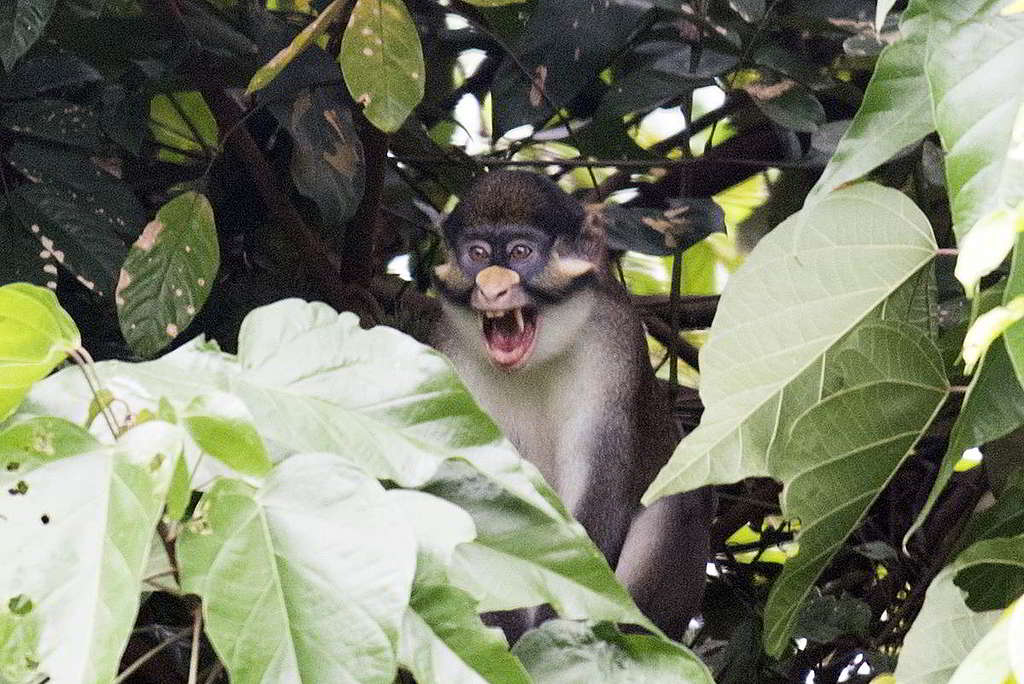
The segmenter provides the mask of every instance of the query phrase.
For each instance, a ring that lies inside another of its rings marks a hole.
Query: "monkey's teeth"
[[[521,307],[514,310],[518,329],[519,332],[521,332],[525,329],[525,325]]]

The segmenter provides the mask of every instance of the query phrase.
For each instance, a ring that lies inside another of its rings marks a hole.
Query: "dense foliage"
[[[1024,4],[1018,0],[694,0],[269,0],[16,0],[0,11],[0,682],[370,681],[469,682],[585,681],[858,682],[889,672],[900,682],[1001,682],[1024,678],[1024,478]],[[438,255],[437,220],[480,171],[511,165],[549,174],[604,214],[618,267],[646,321],[653,357],[689,432],[645,499],[713,484],[720,495],[704,610],[684,646],[616,625],[648,626],[597,551],[531,465],[521,462],[438,354],[419,343],[436,313],[427,276]],[[479,613],[549,602],[560,616],[509,647]]]

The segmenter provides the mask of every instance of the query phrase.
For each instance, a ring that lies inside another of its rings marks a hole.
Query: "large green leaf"
[[[212,206],[203,194],[187,191],[163,205],[132,247],[120,270],[115,298],[122,335],[136,352],[144,356],[153,356],[178,336],[188,325],[202,307],[210,293],[219,265],[219,249]]]
[[[401,0],[357,0],[343,35],[339,60],[346,84],[353,98],[364,107],[363,112],[367,119],[383,132],[395,132],[424,96],[425,70],[421,45],[415,24]]]
[[[769,459],[779,460],[789,428],[798,415],[822,398],[820,378],[829,350],[858,324],[876,313],[879,306],[932,259],[936,247],[927,221],[918,208],[899,192],[871,184],[862,184],[832,193],[794,215],[765,237],[730,281],[722,297],[708,343],[701,349],[701,393],[706,409],[700,426],[684,439],[644,496],[647,503],[666,495],[712,483],[730,483],[748,476],[771,474]]]
[[[980,446],[1005,435],[1024,424],[1024,388],[1016,381],[1003,338],[998,338],[989,348],[973,377],[965,395],[964,402],[950,435],[950,440],[928,498],[914,523],[905,535],[904,543],[911,538],[923,523],[954,472],[954,466],[968,448]]]
[[[714,684],[711,674],[698,658],[681,646],[652,636],[620,633],[612,624],[595,625],[559,620],[546,622],[543,626],[526,634],[516,645],[513,651],[523,662],[535,684],[563,684],[567,682],[600,682],[604,684],[621,684],[645,682],[684,682],[688,684]]]
[[[604,558],[579,525],[571,522],[565,514],[537,504],[464,463],[450,462],[443,465],[423,490],[459,505],[472,516],[477,532],[476,540],[457,547],[449,574],[453,582],[479,600],[481,610],[505,610],[550,603],[561,616],[575,619],[590,618],[649,625],[633,603],[628,594],[616,581]]]
[[[840,141],[835,153],[809,196],[817,198],[865,174],[886,161],[906,146],[914,143],[930,133],[934,127],[923,64],[927,40],[927,33],[914,33],[885,48],[879,57],[859,108],[852,123]]]
[[[38,618],[38,642],[33,657],[38,663],[37,672],[46,674],[53,682],[111,682],[118,668],[122,650],[133,628],[154,528],[160,516],[175,459],[182,446],[182,431],[165,423],[149,422],[126,433],[116,445],[99,448],[83,438],[77,443],[88,450],[74,455],[64,450],[60,458],[13,471],[0,470],[0,486],[24,492],[24,496],[4,496],[0,503],[4,533],[0,535],[0,598],[24,597]],[[1,671],[11,663],[0,663]]]
[[[823,377],[823,386],[843,386],[794,421],[786,450],[768,461],[772,476],[785,482],[781,502],[785,517],[800,519],[799,554],[786,563],[769,596],[764,613],[766,650],[779,657],[787,647],[801,606],[818,577],[907,456],[945,398],[947,385],[940,351],[921,331],[907,324],[881,321],[863,323],[831,353],[836,361],[824,370],[839,377]]]
[[[934,104],[935,123],[947,153],[945,165],[956,235],[961,238],[986,214],[1001,207],[1014,207],[1024,199],[1024,160],[1013,154],[1011,141],[1015,125],[1020,126],[1020,114],[1024,101],[1024,17],[1019,16],[978,18],[958,25],[942,40],[930,40],[925,68]]]
[[[14,283],[0,287],[0,422],[8,417],[18,405],[33,384],[47,375],[72,351],[81,346],[81,336],[70,316],[62,309],[52,291],[24,283]]]
[[[392,682],[396,672],[395,650],[414,575],[416,547],[413,532],[403,516],[389,501],[381,484],[358,468],[331,454],[304,454],[291,457],[276,466],[259,490],[237,480],[219,479],[199,504],[196,514],[178,541],[177,552],[183,589],[201,595],[207,633],[233,682],[293,681],[316,682]]]
[[[6,71],[10,72],[15,63],[40,37],[56,5],[56,0],[8,0],[0,10],[0,58]]]
[[[9,130],[18,135],[67,145],[92,149],[102,142],[97,111],[93,108],[62,100],[39,98],[17,103],[6,110],[0,120],[0,126]]]

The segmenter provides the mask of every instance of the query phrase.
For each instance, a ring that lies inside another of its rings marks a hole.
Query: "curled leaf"
[[[964,237],[960,244],[960,251],[955,268],[954,275],[962,284],[968,297],[973,297],[976,292],[979,280],[999,266],[1012,249],[1018,232],[1024,230],[1024,202],[1013,209],[1002,207],[991,211],[979,220]]]

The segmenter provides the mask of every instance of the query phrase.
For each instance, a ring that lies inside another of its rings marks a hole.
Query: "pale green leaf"
[[[997,306],[981,315],[973,322],[967,331],[964,340],[962,350],[966,374],[970,374],[978,360],[987,350],[993,341],[1008,328],[1016,322],[1024,318],[1024,296],[1019,296],[1002,306]]]
[[[868,183],[834,192],[797,213],[763,239],[726,287],[711,332],[711,339],[701,350],[701,393],[706,409],[700,426],[684,439],[644,496],[646,504],[662,496],[708,484],[735,482],[745,477],[771,474],[767,463],[773,451],[782,449],[791,421],[821,398],[819,380],[826,353],[845,335],[876,311],[878,307],[933,258],[936,247],[928,222],[915,205],[897,191]]]
[[[683,646],[648,635],[622,634],[610,624],[590,624],[558,620],[549,622],[523,636],[512,650],[523,662],[535,684],[564,684],[568,682],[614,684],[628,684],[644,682],[676,682],[690,684],[714,684],[711,674],[700,660]]]
[[[988,213],[1001,207],[1015,207],[1024,200],[1024,158],[1014,158],[1012,138],[1019,111],[1024,104],[1024,17],[983,17],[958,24],[943,40],[930,40],[925,66],[934,108],[935,123],[946,151],[945,167],[956,235],[960,238]]]
[[[0,469],[10,478],[49,462],[98,448],[99,444],[94,437],[78,425],[57,417],[44,416],[29,419],[15,424],[0,432]]]
[[[364,107],[363,113],[370,122],[384,132],[396,132],[424,95],[425,69],[421,45],[415,24],[401,0],[356,0],[349,22],[344,32],[339,59],[346,84],[353,98]]]
[[[212,206],[203,194],[187,191],[164,204],[132,247],[120,271],[115,298],[121,331],[129,345],[142,356],[153,356],[176,338],[189,324],[204,304],[211,290],[219,265],[220,256]]]
[[[386,493],[391,502],[401,511],[412,528],[417,541],[418,560],[416,578],[417,584],[444,584],[447,580],[447,569],[451,564],[455,548],[460,544],[471,541],[477,536],[472,517],[462,508],[436,496],[415,490],[393,489]]]
[[[5,496],[0,502],[4,533],[0,537],[0,597],[22,595],[32,602],[39,621],[38,647],[39,672],[47,674],[53,682],[109,682],[115,676],[123,650],[134,624],[153,531],[163,509],[174,460],[182,447],[182,431],[165,423],[150,422],[126,433],[116,445],[97,448],[44,463],[19,473],[0,472],[5,484],[13,478],[24,485],[25,496]]]
[[[551,513],[522,498],[507,487],[481,474],[467,464],[454,462],[444,464],[423,490],[459,505],[472,516],[477,532],[476,540],[457,546],[449,573],[452,582],[481,602],[481,610],[507,610],[550,603],[561,616],[574,619],[593,618],[650,625],[615,578],[603,556],[579,525],[569,521],[566,516]]]
[[[196,397],[190,402],[183,413],[183,423],[201,449],[241,473],[259,476],[265,475],[271,468],[270,459],[253,419],[244,402],[234,395],[224,392],[213,392]]]
[[[275,681],[392,683],[396,672],[395,650],[415,571],[415,541],[412,530],[376,480],[331,454],[300,454],[287,459],[274,468],[260,490],[233,479],[221,478],[206,495],[178,542],[177,552],[183,589],[199,594],[202,598],[206,630],[233,683]]]
[[[1019,233],[1024,232],[1024,201],[1014,209],[1000,206],[987,213],[962,238],[954,272],[955,277],[961,282],[968,298],[972,298],[976,293],[979,281],[994,270],[1002,263],[1013,247]]]
[[[0,421],[8,417],[18,405],[33,384],[43,378],[82,343],[79,331],[70,317],[60,306],[54,293],[48,289],[24,283],[14,283],[0,287]]]

